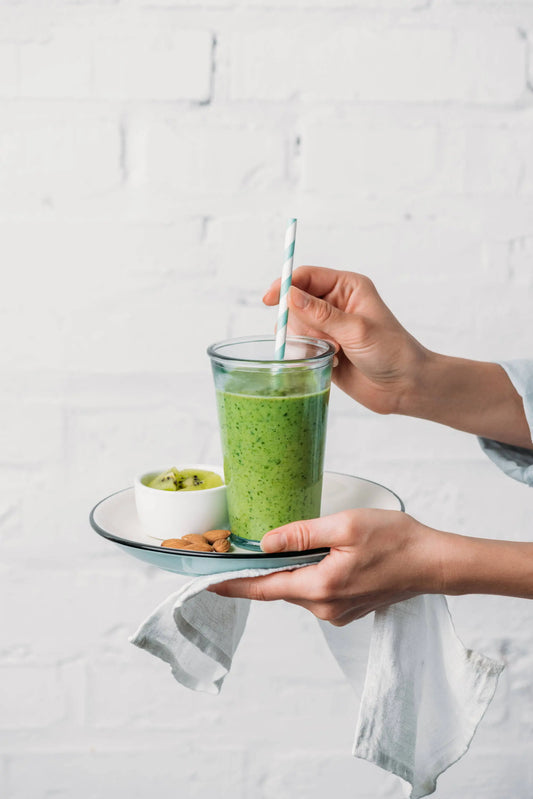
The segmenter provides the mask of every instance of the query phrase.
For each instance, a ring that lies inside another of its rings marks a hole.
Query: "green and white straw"
[[[278,310],[277,328],[275,346],[275,358],[278,360],[284,360],[287,332],[288,308],[287,304],[288,296],[288,292],[291,284],[295,243],[297,220],[293,218],[288,221],[285,239],[284,260],[281,278],[280,296]]]

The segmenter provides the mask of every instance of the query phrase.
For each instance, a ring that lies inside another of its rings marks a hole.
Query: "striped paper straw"
[[[275,358],[278,360],[283,360],[285,353],[287,330],[288,309],[287,305],[288,293],[291,284],[295,243],[297,219],[292,218],[288,222],[285,239],[284,261],[281,278],[280,296],[278,310],[277,331],[275,345]]]

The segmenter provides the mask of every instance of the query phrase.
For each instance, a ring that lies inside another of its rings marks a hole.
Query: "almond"
[[[213,544],[213,549],[215,552],[224,553],[229,551],[231,546],[230,541],[226,538],[216,540]]]
[[[213,544],[217,541],[229,538],[230,534],[230,530],[214,529],[216,530],[211,530],[204,533],[204,537],[209,543]]]
[[[183,540],[192,544],[196,547],[196,545],[205,545],[210,543],[203,535],[195,534],[188,534],[183,536]]]
[[[190,545],[189,549],[193,551],[206,552],[211,552],[213,551],[212,546],[211,544],[205,543],[196,543]]]
[[[192,547],[191,543],[181,538],[174,539],[167,539],[161,542],[161,547],[180,549],[191,549]]]

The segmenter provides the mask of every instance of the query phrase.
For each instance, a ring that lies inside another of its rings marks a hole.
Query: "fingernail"
[[[339,362],[339,360],[337,356],[334,356],[333,359],[332,364],[333,368],[337,367]]]
[[[296,287],[292,286],[290,292],[291,303],[295,306],[299,308],[304,309],[309,303],[310,298],[307,294]]]
[[[261,549],[265,552],[276,552],[285,550],[287,546],[286,538],[283,533],[272,533],[266,535],[261,542]]]

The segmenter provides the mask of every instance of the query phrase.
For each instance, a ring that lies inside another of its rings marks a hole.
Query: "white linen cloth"
[[[418,799],[435,791],[437,776],[466,752],[476,729],[493,696],[502,666],[489,658],[465,648],[455,633],[445,598],[439,595],[424,595],[396,604],[375,613],[366,673],[357,723],[353,754],[376,764],[404,780],[407,796]],[[250,600],[221,597],[203,589],[225,580],[262,575],[285,569],[260,570],[249,569],[196,578],[166,599],[143,623],[130,641],[170,664],[174,678],[186,687],[214,694],[219,693],[246,625]],[[357,622],[341,628],[320,621],[325,638],[347,679],[357,691],[361,691],[359,663],[353,657],[358,630]]]
[[[375,612],[366,671],[357,723],[353,753],[401,777],[410,799],[419,799],[435,791],[437,777],[466,752],[478,725],[493,696],[502,665],[476,652],[466,649],[456,635],[445,598],[439,595],[423,595]],[[224,580],[270,573],[265,570],[244,570],[194,579],[162,603],[141,626],[130,641],[169,663],[176,679],[189,688],[215,693],[219,692],[245,627],[250,605],[248,600],[219,597],[204,590],[208,586]],[[361,663],[355,655],[360,626],[357,622],[342,628],[319,622],[329,647],[350,684],[360,693],[362,680]],[[508,475],[533,487],[533,451],[481,438],[480,443],[487,455]],[[523,401],[526,418],[533,435],[533,359],[500,362]]]
[[[533,450],[506,444],[486,438],[479,438],[483,450],[496,465],[510,477],[533,487]],[[530,429],[532,443],[533,441],[533,360],[520,359],[512,361],[498,363],[504,369],[517,392],[522,399],[526,418]]]

